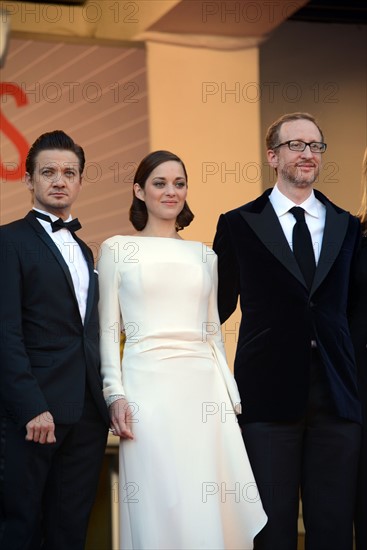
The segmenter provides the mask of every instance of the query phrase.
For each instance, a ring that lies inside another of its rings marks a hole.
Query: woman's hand
[[[125,398],[121,398],[116,400],[110,405],[109,410],[111,422],[111,430],[113,434],[118,436],[124,439],[134,439],[132,431],[132,412],[128,402]]]

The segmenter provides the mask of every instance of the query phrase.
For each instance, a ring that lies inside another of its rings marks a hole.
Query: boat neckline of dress
[[[204,244],[200,241],[196,240],[190,240],[172,237],[166,237],[142,235],[119,235],[117,236],[124,237],[132,238],[151,239],[155,239],[168,240],[189,243],[195,243]]]

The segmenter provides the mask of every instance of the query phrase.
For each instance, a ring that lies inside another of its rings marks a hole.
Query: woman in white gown
[[[235,414],[240,408],[237,387],[225,361],[216,302],[217,282],[217,259],[215,253],[201,242],[183,241],[177,232],[190,223],[193,216],[186,202],[187,176],[183,163],[177,156],[166,151],[157,151],[144,158],[136,172],[130,218],[139,235],[113,237],[103,242],[98,266],[100,285],[101,356],[105,398],[110,409],[112,431],[120,437],[120,476],[119,487],[121,546],[123,550],[245,550],[253,548],[253,539],[268,520],[264,513]],[[121,366],[120,355],[120,331],[124,331],[126,338]]]

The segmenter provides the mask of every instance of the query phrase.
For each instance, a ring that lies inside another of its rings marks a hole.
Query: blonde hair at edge
[[[357,214],[360,220],[362,225],[362,229],[364,233],[367,232],[367,147],[366,147],[362,164],[362,199],[361,204],[359,210]]]

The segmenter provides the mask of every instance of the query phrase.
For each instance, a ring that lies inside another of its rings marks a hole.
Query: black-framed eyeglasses
[[[286,144],[291,151],[302,152],[306,149],[306,146],[309,146],[311,153],[325,153],[327,146],[327,144],[322,142],[312,142],[308,143],[301,140],[290,140],[279,144],[273,147],[273,149],[278,148]]]

